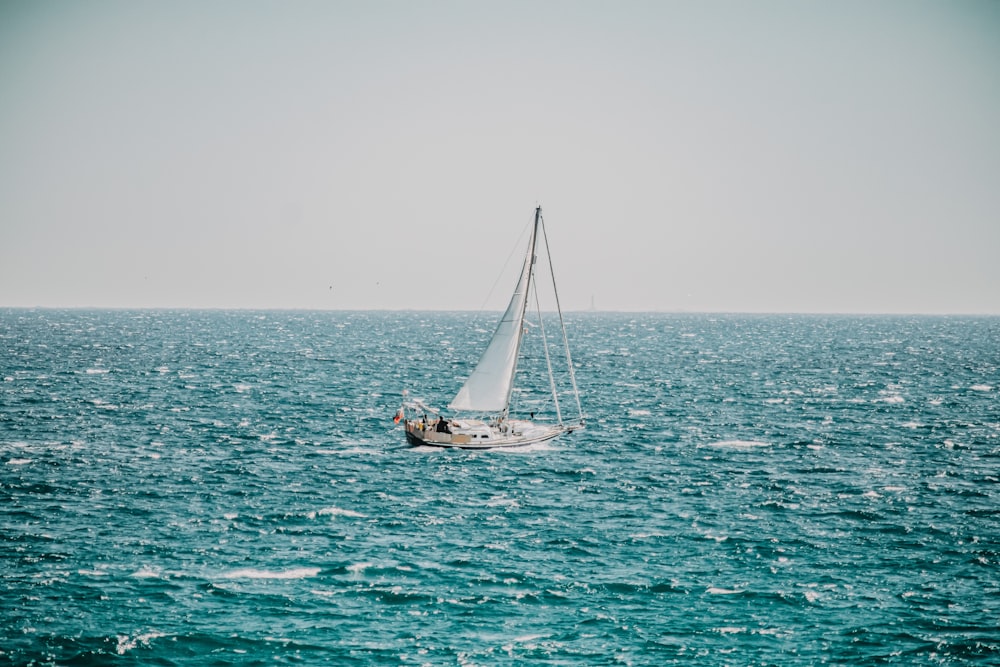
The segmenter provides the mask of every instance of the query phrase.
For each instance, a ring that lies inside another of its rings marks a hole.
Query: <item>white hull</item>
[[[449,423],[450,433],[436,431],[436,421],[429,424],[415,420],[407,420],[405,427],[408,441],[411,445],[467,449],[490,449],[523,447],[551,440],[578,427],[561,425],[557,426],[538,425],[528,421],[512,420],[502,426],[487,423],[477,420],[454,420]]]

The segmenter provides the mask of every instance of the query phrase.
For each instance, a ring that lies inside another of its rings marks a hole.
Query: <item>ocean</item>
[[[1000,317],[916,317],[570,313],[566,320],[587,429],[526,450],[475,452],[409,447],[393,418],[405,391],[441,408],[449,402],[486,342],[496,314],[402,312],[105,311],[0,309],[0,665],[875,665],[1000,664]],[[554,407],[531,396],[537,353],[526,362],[519,404],[551,420]],[[562,410],[573,417],[575,403],[563,393]]]

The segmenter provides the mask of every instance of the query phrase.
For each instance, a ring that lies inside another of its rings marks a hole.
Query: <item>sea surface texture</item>
[[[495,314],[405,313],[0,310],[0,664],[29,665],[754,665],[1000,665],[1000,318],[570,314],[567,325],[588,428],[539,447],[486,453],[409,447],[393,418],[404,390],[438,407],[446,406],[488,340]],[[554,419],[554,405],[528,391],[549,381],[527,376],[545,361],[530,347],[516,404],[541,419]],[[570,394],[561,394],[564,419],[577,411]]]

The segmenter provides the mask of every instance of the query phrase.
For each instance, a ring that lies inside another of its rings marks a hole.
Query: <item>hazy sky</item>
[[[479,309],[538,203],[543,205],[564,307],[631,310],[1000,313],[1000,2],[843,1],[829,2],[560,2],[552,0],[472,2],[36,2],[0,0],[0,306]]]

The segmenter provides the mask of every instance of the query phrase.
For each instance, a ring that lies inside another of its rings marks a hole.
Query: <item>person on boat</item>
[[[438,421],[436,427],[436,431],[440,433],[451,433],[447,420],[442,417]]]

